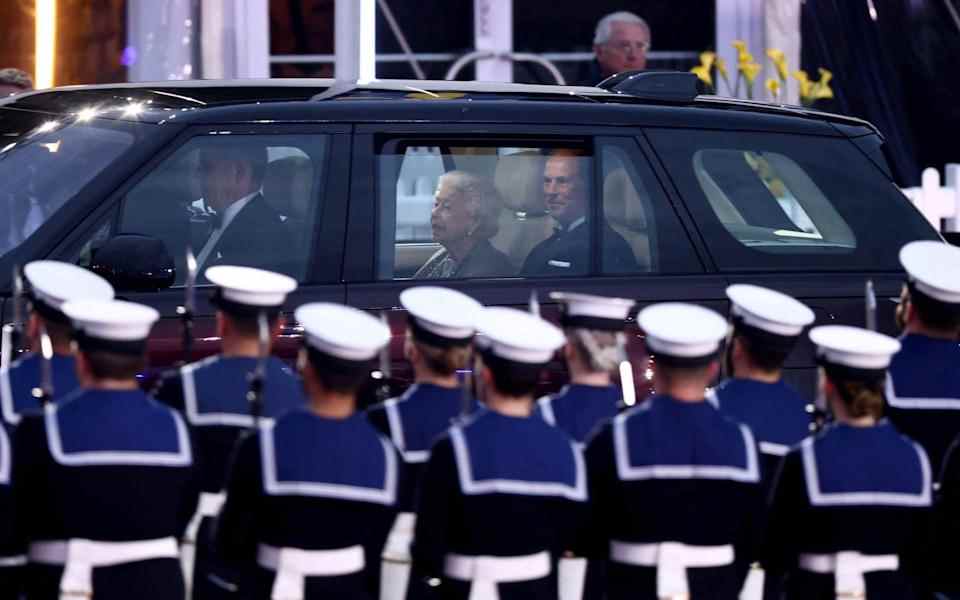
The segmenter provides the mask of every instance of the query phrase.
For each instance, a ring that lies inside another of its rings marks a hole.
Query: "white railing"
[[[942,186],[940,173],[934,168],[926,168],[922,175],[921,186],[901,189],[903,192],[935,228],[943,232],[960,232],[960,164],[948,164],[945,168],[945,180]]]

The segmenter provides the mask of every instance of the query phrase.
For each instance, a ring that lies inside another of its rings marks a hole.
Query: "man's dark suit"
[[[302,275],[306,260],[306,256],[302,249],[291,247],[290,241],[291,237],[279,214],[268,205],[262,195],[258,194],[251,199],[229,223],[209,255],[204,266],[223,264],[254,267],[286,273],[296,277]]]
[[[520,272],[521,276],[558,276],[585,275],[590,272],[591,246],[589,223],[585,222],[569,230],[557,229],[553,235],[535,246],[528,255]],[[637,270],[636,259],[631,249],[624,239],[605,222],[602,233],[602,267],[605,272],[614,273],[627,273]]]

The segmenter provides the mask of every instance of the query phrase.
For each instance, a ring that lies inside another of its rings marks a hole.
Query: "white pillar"
[[[123,58],[128,67],[128,80],[133,81],[155,81],[192,79],[197,75],[194,47],[196,27],[193,11],[193,0],[127,0],[127,46]]]
[[[513,51],[513,0],[474,0],[475,49],[479,51],[490,51],[497,55],[507,54]],[[476,65],[476,80],[483,81],[511,82],[513,76],[512,61],[495,57],[478,61]]]
[[[766,0],[766,43],[768,48],[774,48],[782,50],[785,54],[789,72],[786,85],[781,94],[779,101],[785,104],[799,105],[799,85],[792,74],[801,68],[801,0]],[[769,76],[776,76],[775,69],[768,69]],[[811,72],[810,77],[814,79],[819,78],[817,74]]]
[[[201,7],[203,77],[207,79],[269,78],[269,0],[202,0]]]
[[[376,41],[375,21],[376,7],[375,0],[335,0],[335,76],[337,80],[362,82],[375,79]]]

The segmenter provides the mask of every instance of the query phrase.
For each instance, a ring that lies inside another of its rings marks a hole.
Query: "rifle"
[[[379,353],[379,369],[381,377],[381,384],[377,389],[377,402],[385,402],[391,395],[390,381],[392,374],[392,368],[390,352],[391,343],[389,341],[382,347]],[[389,329],[389,322],[385,311],[381,311],[380,316],[381,322]]]
[[[193,321],[195,309],[195,286],[197,271],[197,262],[191,248],[188,246],[185,253],[187,271],[185,283],[185,296],[183,305],[177,307],[177,314],[181,317],[182,332],[183,364],[191,363],[193,335]]]
[[[536,289],[532,289],[531,292],[528,303],[529,312],[533,315],[538,317],[541,316],[539,303]]]
[[[39,332],[40,341],[41,369],[41,377],[40,386],[32,390],[32,394],[39,402],[42,406],[46,406],[53,398],[54,390],[52,369],[53,349],[52,341],[47,332],[46,327],[41,324]]]
[[[254,427],[259,427],[263,410],[263,391],[266,375],[267,361],[269,357],[270,339],[269,325],[265,311],[260,311],[257,318],[258,328],[258,359],[254,370],[249,376],[249,388],[247,396]]]
[[[865,286],[865,321],[866,329],[873,331],[877,331],[877,302],[873,283],[872,279],[867,279]]]
[[[5,324],[0,332],[0,368],[9,368],[16,356],[23,351],[24,330],[23,307],[23,301],[24,289],[22,273],[19,266],[15,265],[13,271],[13,294],[12,298],[13,312],[13,319],[11,323]]]

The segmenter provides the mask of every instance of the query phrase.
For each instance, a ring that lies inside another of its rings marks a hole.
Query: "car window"
[[[19,246],[56,214],[65,203],[133,146],[140,128],[152,126],[107,122],[100,120],[85,121],[48,118],[38,123],[35,114],[6,110],[0,112],[4,117],[0,126],[0,184],[0,211],[4,216],[0,221],[0,256]]]
[[[654,129],[647,132],[700,228],[719,269],[727,271],[748,270],[898,270],[897,250],[906,242],[916,239],[936,239],[936,233],[886,176],[846,138],[747,132],[724,132]]]
[[[620,138],[602,138],[598,143],[600,150],[603,208],[605,227],[601,228],[602,249],[601,261],[602,273],[611,275],[700,272],[702,268],[689,239],[684,231],[674,210],[660,192],[651,172],[642,157],[638,155],[635,140]],[[623,244],[629,246],[629,253],[617,251]],[[625,254],[632,260],[622,261]]]
[[[197,257],[200,272],[214,264],[231,264],[263,268],[285,273],[302,281],[306,274],[319,202],[318,185],[327,145],[326,135],[231,135],[228,139],[212,136],[196,137],[184,144],[127,192],[122,201],[116,233],[134,233],[152,236],[163,241],[177,265],[177,284],[182,284],[185,274],[185,252],[188,245]]]

